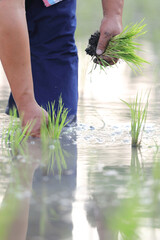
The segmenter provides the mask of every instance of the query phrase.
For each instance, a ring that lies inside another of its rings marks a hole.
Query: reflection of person
[[[59,166],[62,162],[62,159],[57,160],[55,155],[54,163],[58,163],[54,168],[54,175],[52,171],[47,174],[44,168],[38,168],[35,172],[33,180],[33,193],[30,206],[28,226],[27,236],[26,240],[31,239],[37,238],[51,240],[55,239],[59,240],[66,239],[72,239],[72,232],[73,228],[72,217],[72,204],[74,200],[74,191],[76,190],[77,168],[77,145],[71,141],[76,141],[76,135],[72,134],[72,139],[68,139],[67,136],[63,136],[60,143],[62,150],[64,153],[64,158],[66,163],[67,169],[62,169],[61,176],[59,176]],[[59,155],[61,159],[61,154],[58,152],[57,157]]]
[[[63,136],[63,138],[59,143],[58,149],[56,144],[54,149],[48,148],[48,155],[50,155],[50,151],[54,151],[58,154],[55,155],[54,162],[50,158],[50,163],[43,157],[43,153],[40,142],[36,141],[35,144],[29,144],[29,161],[24,161],[24,159],[14,159],[14,164],[12,182],[6,192],[3,203],[6,208],[6,212],[9,215],[5,222],[5,226],[6,236],[0,239],[7,240],[20,240],[37,239],[41,238],[49,240],[58,239],[60,240],[65,239],[70,239],[72,235],[72,230],[73,226],[71,217],[72,209],[72,203],[74,200],[74,192],[76,189],[77,167],[77,145],[71,141],[76,141],[76,135],[72,134],[72,139],[68,139],[67,136]],[[64,161],[67,167],[65,170],[62,166],[61,173],[61,178],[59,170],[62,163]],[[53,167],[48,174],[48,165]],[[42,157],[41,164],[37,160],[41,159]],[[30,194],[33,188],[33,195]],[[62,151],[64,155],[62,158]],[[0,232],[0,236],[1,238],[1,230]]]
[[[26,126],[26,123],[36,119],[36,123],[31,133],[36,136],[40,136],[40,129],[42,114],[42,109],[38,106],[42,106],[46,110],[48,102],[58,101],[60,94],[65,105],[69,110],[69,114],[75,119],[77,111],[78,91],[77,74],[78,70],[78,66],[77,50],[75,45],[74,36],[76,25],[76,19],[75,15],[76,9],[76,0],[63,0],[47,8],[43,4],[42,0],[26,0],[26,9],[25,6],[25,0],[0,0],[0,58],[10,84],[13,96],[11,95],[9,101],[8,109],[12,107],[16,103],[20,115],[23,116],[22,126]],[[103,19],[100,28],[100,38],[97,49],[97,54],[101,55],[105,49],[111,37],[120,33],[122,29],[122,18],[123,0],[102,0],[103,10]],[[32,72],[30,61],[30,49],[31,54]],[[27,30],[26,17],[27,16],[28,29]],[[47,119],[47,112],[43,110],[45,114]],[[111,58],[106,61],[112,62]],[[28,37],[29,30],[29,39]]]
[[[7,188],[5,195],[3,199],[2,206],[0,209],[0,239],[7,240],[26,240],[26,237],[28,225],[29,208],[30,202],[30,194],[32,186],[32,181],[35,169],[37,168],[37,164],[33,160],[32,164],[24,163],[24,158],[14,161],[11,176],[12,174],[12,179]]]
[[[99,203],[96,198],[97,197],[96,195],[95,199],[93,195],[92,198],[86,205],[87,220],[92,227],[97,229],[98,237],[99,235],[99,240],[118,240],[118,230],[114,232],[110,225],[108,219],[110,219],[113,213],[114,213],[112,205],[107,207],[108,203],[106,203],[106,207],[103,206],[103,207],[99,205]],[[99,197],[101,200],[103,196],[99,196]]]

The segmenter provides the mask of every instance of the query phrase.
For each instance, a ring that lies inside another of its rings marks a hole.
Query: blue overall
[[[78,64],[77,49],[75,44],[74,35],[76,24],[76,0],[65,0],[47,8],[46,8],[41,0],[26,0],[26,12],[30,43],[32,71],[33,77],[35,98],[38,104],[47,110],[48,103],[56,102],[55,108],[57,108],[60,95],[61,94],[64,105],[69,111],[69,116],[76,116],[77,111],[78,93]],[[6,112],[15,105],[14,100],[11,93],[6,111]]]

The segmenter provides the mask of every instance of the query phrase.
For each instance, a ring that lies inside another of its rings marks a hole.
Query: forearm
[[[102,55],[105,50],[109,42],[112,37],[117,35],[121,33],[122,31],[122,16],[123,10],[124,0],[102,0],[103,13],[103,17],[100,28],[100,37],[98,42],[97,49],[96,51],[97,55]],[[111,58],[107,58],[109,59],[104,59],[111,65],[115,63]]]
[[[34,101],[34,97],[32,76],[30,58],[30,51],[28,33],[26,21],[25,10],[23,4],[16,4],[11,7],[7,0],[5,4],[4,1],[0,2],[0,58],[8,79],[17,107],[21,109],[21,107],[29,101]]]
[[[103,14],[104,16],[109,17],[113,17],[117,16],[122,18],[123,9],[124,1],[125,0],[102,0]]]

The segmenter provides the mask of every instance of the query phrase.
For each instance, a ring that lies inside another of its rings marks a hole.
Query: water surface
[[[134,76],[125,65],[119,63],[119,66],[107,71],[107,76],[98,70],[91,75],[87,75],[86,80],[81,82],[81,88],[78,115],[78,123],[77,127],[64,129],[60,141],[51,142],[44,148],[39,139],[30,138],[27,147],[23,153],[13,156],[10,147],[1,147],[0,156],[0,239],[7,240],[63,240],[77,240],[81,239],[96,240],[144,239],[149,240],[157,240],[160,236],[159,228],[160,220],[159,204],[160,194],[160,162],[158,145],[160,140],[159,100],[160,92],[159,84],[155,80],[151,72],[150,66],[145,70],[143,75]],[[144,91],[151,89],[148,117],[141,148],[136,150],[131,148],[130,126],[130,115],[129,110],[119,99],[129,100],[136,96],[137,90]],[[9,117],[4,114],[9,92],[9,88],[4,77],[0,78],[0,133],[2,137],[2,129],[9,123]]]

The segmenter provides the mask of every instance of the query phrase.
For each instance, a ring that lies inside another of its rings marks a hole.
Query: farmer
[[[69,116],[72,121],[76,120],[78,96],[78,64],[77,49],[75,45],[74,36],[76,25],[76,0],[25,0],[0,0],[0,57],[10,85],[12,93],[10,96],[6,113],[16,105],[22,120],[23,127],[29,122],[36,120],[33,128],[31,134],[36,137],[40,136],[41,117],[45,115],[47,121],[48,114],[46,112],[48,104],[55,101],[57,105],[60,94],[65,107],[69,109]],[[122,18],[123,0],[102,0],[103,12],[103,17],[100,28],[100,37],[97,49],[97,55],[101,55],[104,51],[111,37],[118,34],[122,31]],[[107,61],[112,63],[112,59],[108,58]],[[48,6],[47,8],[44,3]]]

